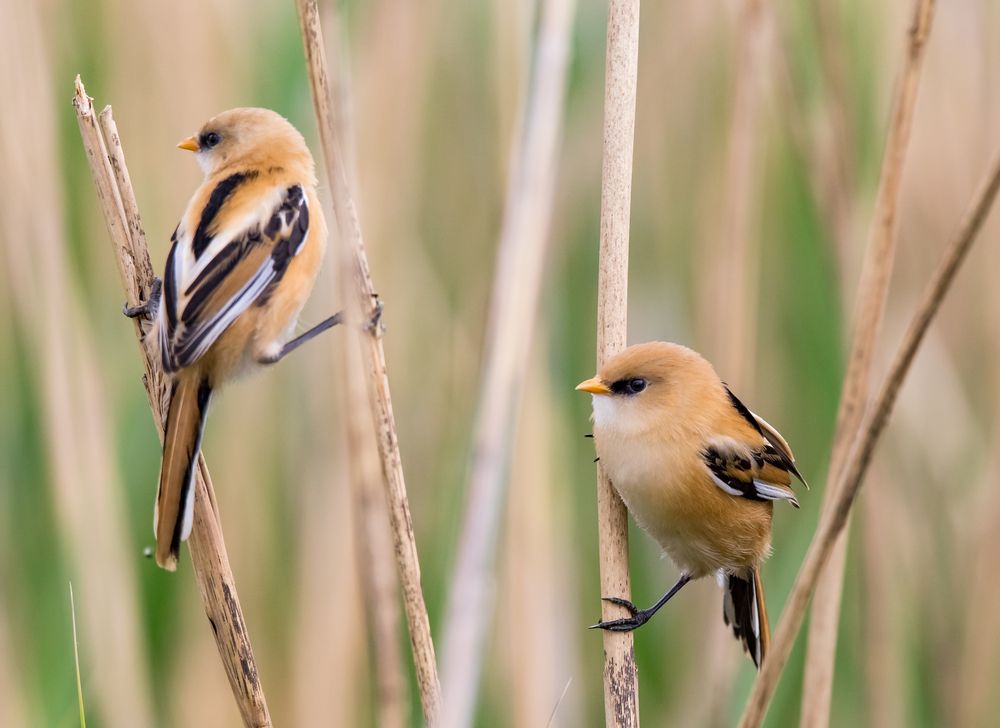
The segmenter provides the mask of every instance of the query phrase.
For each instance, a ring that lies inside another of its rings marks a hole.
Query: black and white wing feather
[[[309,222],[307,198],[300,186],[276,187],[266,191],[257,209],[241,216],[227,214],[226,203],[238,187],[254,177],[242,172],[220,182],[213,191],[193,233],[175,231],[165,271],[159,326],[159,343],[164,371],[175,372],[198,361],[238,317],[252,306],[264,304],[307,237]]]

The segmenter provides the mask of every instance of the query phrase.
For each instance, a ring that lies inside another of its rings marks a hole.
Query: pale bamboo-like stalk
[[[604,117],[597,328],[597,369],[627,345],[628,253],[637,79],[640,0],[610,0],[608,12]],[[626,508],[602,467],[598,462],[597,493],[601,595],[631,599],[631,588],[628,555],[628,529]],[[636,728],[639,724],[638,679],[632,633],[603,630],[605,726]],[[602,600],[602,621],[627,616],[622,607]]]
[[[420,570],[399,450],[384,353],[381,325],[373,325],[359,338],[384,479],[392,529],[398,574],[403,595],[424,719],[429,726],[436,726],[440,719],[440,688],[429,622],[420,582]],[[362,233],[346,175],[345,162],[336,134],[336,124],[319,17],[315,0],[296,0],[307,67],[341,245],[347,246],[354,284],[347,300],[348,325],[355,326],[372,318],[379,309],[380,305],[371,277]]]
[[[212,485],[204,458],[200,455],[196,486],[194,521],[189,546],[194,571],[217,646],[244,724],[253,728],[270,727],[271,721],[225,547]],[[122,148],[110,107],[106,107],[98,119],[81,80],[77,77],[73,103],[92,175],[110,235],[127,303],[134,306],[147,299],[154,276]],[[169,381],[145,347],[140,345],[145,371],[143,378],[158,433],[161,439],[169,398]],[[135,332],[142,334],[137,319]]]
[[[340,348],[346,446],[344,450],[350,481],[360,580],[371,647],[375,706],[375,724],[382,728],[402,728],[408,724],[409,704],[409,689],[400,636],[400,609],[398,584],[393,571],[395,562],[384,490],[381,486],[379,453],[367,400],[364,364],[361,358],[361,333],[357,327],[349,327],[345,334],[349,341]],[[348,186],[356,188],[356,151],[350,111],[351,107],[350,73],[339,11],[334,5],[326,8],[326,27],[331,30],[334,80],[331,93],[334,104],[335,138],[342,140]],[[338,245],[337,281],[344,292],[353,288],[353,267],[348,246]]]
[[[824,512],[833,505],[838,494],[830,485],[838,481],[868,403],[870,371],[883,316],[895,255],[898,221],[898,210],[904,163],[909,141],[923,59],[933,17],[934,0],[914,0],[913,14],[900,75],[897,82],[870,234],[856,299],[852,341],[841,396],[824,498]],[[812,608],[803,687],[801,728],[825,728],[829,722],[832,694],[833,674],[848,535],[845,530],[820,581]]]
[[[498,525],[505,508],[511,456],[522,402],[543,277],[552,212],[575,0],[546,0],[542,3],[534,68],[512,144],[506,198],[489,313],[482,378],[472,439],[467,504],[454,572],[451,577],[444,636],[443,669],[445,702],[444,727],[455,728],[471,725],[476,703],[487,629],[492,620],[494,570]]]
[[[991,208],[1000,185],[1000,154],[996,154],[987,172],[916,305],[914,313],[871,407],[867,412],[835,481],[831,504],[824,512],[798,574],[772,641],[772,646],[757,678],[740,722],[740,728],[754,728],[762,723],[769,703],[788,658],[821,573],[847,523],[850,512],[877,443],[890,415],[900,389],[919,346]]]
[[[700,294],[703,325],[698,335],[708,343],[708,354],[735,393],[746,393],[753,383],[757,348],[757,304],[760,286],[760,247],[753,230],[754,203],[758,194],[756,161],[761,144],[759,129],[764,74],[768,72],[765,62],[768,18],[761,0],[742,0],[736,30],[737,37],[731,86],[731,104],[721,206],[713,207],[710,230],[717,240],[706,243]],[[672,725],[712,725],[724,722],[738,662],[731,631],[723,626],[713,608],[702,619],[709,624],[703,644],[685,677],[688,688],[680,694],[712,695],[712,700],[688,700],[680,703]],[[722,226],[714,226],[721,209]]]

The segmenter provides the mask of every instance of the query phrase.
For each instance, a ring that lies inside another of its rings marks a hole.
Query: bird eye
[[[200,146],[205,149],[210,149],[216,146],[221,140],[221,138],[219,134],[215,132],[209,132],[202,135]]]
[[[647,381],[642,378],[635,378],[630,380],[627,385],[628,393],[635,394],[642,392],[647,386]]]

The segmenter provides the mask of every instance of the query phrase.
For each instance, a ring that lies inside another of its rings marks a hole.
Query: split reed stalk
[[[890,123],[870,233],[855,303],[854,330],[841,396],[824,497],[824,513],[831,507],[838,495],[832,484],[838,482],[868,402],[870,372],[884,312],[895,255],[898,221],[898,211],[904,164],[910,136],[923,59],[933,17],[934,0],[914,0],[913,14],[901,70],[895,90]],[[847,545],[847,533],[845,529],[820,580],[812,607],[803,685],[802,728],[826,728],[830,717],[834,665]]]
[[[420,570],[399,450],[384,353],[381,325],[373,325],[359,339],[368,387],[369,401],[375,426],[393,535],[398,575],[400,579],[425,723],[433,727],[439,723],[441,710],[440,689],[430,627],[420,581]],[[315,0],[296,0],[307,67],[341,245],[347,246],[354,283],[353,296],[347,295],[347,325],[356,327],[371,319],[381,307],[371,278],[362,232],[346,176],[345,161],[336,134],[336,124],[319,17]]]
[[[755,728],[762,723],[769,703],[788,658],[821,573],[847,524],[850,511],[861,485],[875,447],[884,428],[917,350],[990,210],[1000,185],[1000,154],[996,154],[958,227],[920,297],[909,325],[884,377],[877,396],[865,416],[833,485],[832,501],[821,516],[820,523],[801,566],[772,642],[772,646],[755,683],[739,725],[743,728]]]
[[[521,409],[547,253],[562,129],[563,109],[575,0],[546,0],[542,3],[534,64],[511,148],[505,207],[490,306],[480,393],[472,438],[467,505],[449,595],[444,632],[443,675],[446,700],[443,726],[450,728],[472,725],[488,627],[492,621],[498,524],[505,510],[511,456]]]
[[[265,728],[272,725],[225,547],[213,489],[204,456],[200,456],[197,473],[194,522],[188,547],[208,620],[244,724],[252,728]],[[105,108],[98,119],[81,80],[77,76],[73,101],[84,146],[111,239],[128,306],[133,306],[147,300],[154,275],[122,147],[110,106]],[[161,439],[169,398],[169,382],[155,360],[150,357],[140,340],[145,373],[143,378],[158,433]],[[138,318],[135,324],[137,335],[142,335]]]
[[[604,117],[597,328],[597,369],[627,345],[628,254],[637,78],[640,0],[610,0],[608,12]],[[601,595],[631,599],[631,589],[628,559],[628,528],[626,507],[598,462],[597,493]],[[617,728],[637,728],[639,723],[638,680],[632,633],[603,630],[605,725]],[[627,616],[623,607],[602,601],[602,621]]]

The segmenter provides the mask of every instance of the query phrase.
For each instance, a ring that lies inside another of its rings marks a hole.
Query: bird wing
[[[307,237],[309,222],[307,198],[301,186],[277,187],[261,191],[264,204],[248,215],[228,215],[237,219],[228,224],[217,224],[217,220],[226,220],[226,206],[236,188],[252,176],[242,172],[223,180],[214,188],[193,234],[174,234],[164,276],[163,301],[160,310],[159,341],[164,371],[173,372],[195,363],[236,319],[254,304],[263,305]]]
[[[727,420],[727,434],[710,437],[701,451],[702,459],[715,485],[730,495],[756,500],[786,500],[796,507],[800,506],[790,486],[792,476],[802,479],[796,467],[792,453],[786,442],[776,430],[744,406],[727,388],[726,390],[733,408],[733,417]]]

